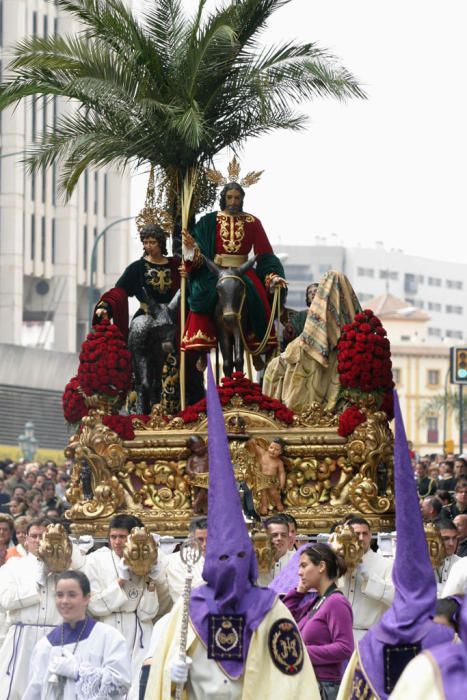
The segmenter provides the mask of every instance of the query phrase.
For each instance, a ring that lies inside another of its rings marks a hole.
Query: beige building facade
[[[450,346],[443,343],[433,343],[426,333],[431,317],[426,313],[389,294],[384,294],[365,303],[365,308],[371,308],[380,319],[388,334],[391,345],[393,375],[400,400],[408,439],[413,442],[415,451],[420,454],[442,453],[444,440],[453,440],[455,451],[459,450],[459,430],[458,419],[450,410],[445,411],[442,401],[437,409],[427,412],[427,405],[447,392],[457,391],[457,387],[451,385],[449,379],[450,357]]]

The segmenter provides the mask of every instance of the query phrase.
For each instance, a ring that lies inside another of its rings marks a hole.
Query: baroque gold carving
[[[131,530],[124,548],[123,555],[123,562],[138,576],[147,576],[153,566],[157,562],[158,554],[158,549],[153,537],[145,527],[136,527]]]
[[[74,436],[66,452],[67,457],[74,460],[71,478],[71,485],[67,492],[67,498],[71,504],[71,508],[65,513],[68,520],[79,520],[83,518],[96,518],[107,517],[113,514],[124,503],[124,490],[117,477],[112,472],[122,468],[126,460],[126,453],[123,447],[122,442],[116,433],[102,424],[100,411],[91,410],[89,415],[82,419],[81,433]],[[85,481],[83,476],[89,469],[89,483]]]
[[[43,533],[38,550],[38,558],[44,561],[49,571],[55,573],[59,573],[65,571],[70,568],[72,557],[72,545],[64,526],[60,524],[49,524]]]
[[[282,437],[287,444],[283,459],[286,470],[286,487],[281,499],[287,511],[296,517],[302,532],[325,532],[351,510],[364,515],[372,525],[382,529],[393,530],[393,476],[393,438],[384,413],[362,407],[367,419],[346,439],[337,434],[338,418],[314,405],[290,426],[275,421],[273,413],[250,405],[246,407],[240,399],[224,408],[224,417],[236,480],[254,488],[255,458],[245,446],[247,436],[269,443],[274,437]],[[154,406],[148,423],[135,421],[136,438],[123,444],[115,433],[102,424],[101,415],[97,409],[82,421],[82,431],[72,438],[66,452],[67,457],[74,460],[71,484],[67,493],[72,507],[67,516],[73,523],[73,532],[80,532],[81,523],[86,523],[88,532],[105,534],[111,514],[124,511],[138,515],[150,529],[170,533],[184,533],[193,514],[191,484],[185,470],[187,457],[186,440],[193,432],[207,438],[207,418],[202,413],[196,423],[187,425],[179,418],[166,419],[159,406]],[[254,502],[258,508],[258,498],[254,492]],[[207,476],[201,485],[207,486]]]

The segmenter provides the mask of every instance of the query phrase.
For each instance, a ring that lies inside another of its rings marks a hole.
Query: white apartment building
[[[59,165],[30,176],[21,163],[26,149],[71,106],[57,99],[52,100],[34,96],[1,114],[0,137],[0,313],[1,343],[33,346],[74,353],[78,350],[87,330],[91,251],[96,237],[112,222],[130,216],[130,181],[109,168],[95,171],[89,169],[82,176],[70,201],[66,204],[58,192]],[[77,29],[68,16],[64,16],[53,0],[0,0],[0,52],[2,79],[7,77],[6,67],[11,57],[9,47],[21,38],[31,35],[70,34]],[[103,289],[111,287],[130,259],[130,221],[124,221],[111,227],[97,247],[95,288]]]
[[[400,250],[386,250],[382,244],[376,244],[374,248],[347,247],[323,244],[307,246],[274,245],[274,251],[283,261],[287,279],[290,283],[287,305],[293,308],[305,308],[304,296],[307,284],[318,281],[327,270],[334,269],[343,272],[349,279],[362,305],[367,301],[387,292],[412,306],[425,312],[429,317],[426,330],[426,343],[444,342],[450,345],[460,345],[467,340],[467,264],[444,262],[406,254]]]

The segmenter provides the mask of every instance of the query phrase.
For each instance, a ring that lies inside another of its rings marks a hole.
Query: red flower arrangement
[[[390,345],[387,334],[380,321],[371,310],[367,309],[356,315],[353,322],[344,326],[337,348],[338,356],[338,370],[345,397],[356,402],[369,394],[377,399],[378,407],[386,412],[390,420],[393,416],[392,407],[392,391],[394,384],[392,377],[392,369]],[[340,416],[338,433],[343,436],[350,434],[361,423],[365,420],[364,414],[355,406],[351,406]]]
[[[131,364],[131,356],[121,332],[115,324],[111,324],[108,319],[104,319],[95,325],[81,346],[80,361],[77,378],[80,388],[85,395],[102,394],[112,397],[125,397],[131,386],[132,369]]]
[[[149,415],[134,415],[118,415],[104,416],[102,419],[102,423],[112,430],[117,433],[122,440],[134,440],[135,434],[133,423],[134,420],[139,420],[146,423],[150,420],[151,416]]]
[[[275,418],[280,421],[287,424],[292,424],[294,417],[294,413],[279,401],[266,396],[262,394],[260,385],[252,382],[241,372],[235,372],[229,377],[223,377],[221,380],[221,386],[217,387],[221,405],[226,406],[235,394],[241,396],[245,405],[256,405],[261,409],[274,411]],[[195,404],[191,405],[177,415],[183,419],[184,423],[188,423],[195,422],[199,417],[199,413],[206,413],[206,399],[202,399]]]
[[[62,398],[62,404],[65,420],[70,423],[77,423],[88,413],[88,409],[85,404],[83,396],[79,389],[79,383],[77,377],[73,377],[66,386]]]
[[[340,415],[339,420],[338,434],[343,437],[345,437],[353,433],[357,426],[366,421],[366,416],[355,406],[350,406]]]

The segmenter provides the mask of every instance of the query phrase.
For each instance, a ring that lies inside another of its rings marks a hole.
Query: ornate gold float
[[[281,497],[286,511],[297,518],[300,533],[328,532],[331,526],[349,513],[362,514],[378,532],[394,528],[393,495],[393,438],[385,413],[368,406],[360,406],[366,418],[347,439],[338,435],[338,416],[324,411],[319,404],[313,404],[306,413],[296,416],[290,426],[276,419],[273,412],[245,404],[241,396],[235,394],[223,408],[236,480],[245,483],[253,490],[253,500],[257,502],[255,490],[256,459],[245,444],[249,437],[268,441],[280,437],[287,443],[283,459],[286,470],[286,488]],[[65,453],[73,462],[71,485],[67,493],[72,508],[66,513],[75,534],[88,533],[105,536],[111,516],[121,512],[128,512],[140,517],[148,529],[162,534],[185,535],[193,513],[191,505],[191,482],[185,471],[188,454],[185,440],[195,433],[207,440],[207,418],[201,413],[195,423],[185,424],[181,418],[166,419],[159,406],[154,406],[148,422],[134,421],[135,439],[125,442],[102,422],[106,408],[94,407],[82,421],[80,431],[72,437]]]

